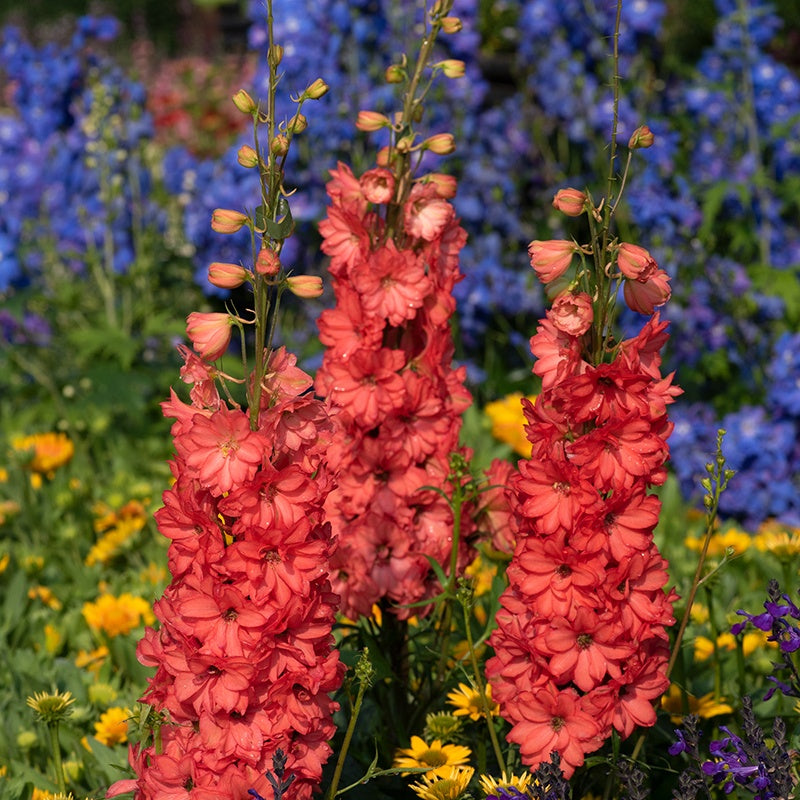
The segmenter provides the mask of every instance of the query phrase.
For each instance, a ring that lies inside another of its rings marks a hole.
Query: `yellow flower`
[[[709,542],[707,553],[709,557],[722,557],[730,546],[735,556],[745,552],[753,542],[753,537],[748,533],[735,529],[729,529],[728,531],[713,534]],[[702,549],[704,537],[687,537],[684,542],[689,549],[699,553]]]
[[[446,774],[426,773],[422,775],[419,781],[411,784],[411,788],[423,800],[459,800],[465,793],[475,770],[469,766],[452,766]]]
[[[492,715],[500,713],[498,703],[493,703],[491,697],[491,686],[487,684],[485,688],[485,702],[477,688],[472,687],[460,682],[458,689],[447,693],[448,702],[455,707],[454,716],[468,715],[472,720],[477,721],[486,716],[485,707],[488,706]]]
[[[690,613],[691,621],[699,625],[705,624],[709,619],[709,612],[707,607],[699,603],[695,602],[692,606]]]
[[[118,707],[112,707],[102,714],[99,721],[94,724],[95,730],[95,738],[105,745],[110,747],[127,741],[128,729],[128,721],[131,716],[130,709]]]
[[[800,528],[784,528],[772,520],[761,525],[758,534],[753,538],[753,543],[760,552],[768,552],[776,556],[780,561],[790,561],[797,558],[800,554]]]
[[[167,580],[169,574],[166,568],[153,562],[150,562],[147,568],[139,573],[139,579],[144,582],[149,583],[155,586],[162,584]]]
[[[688,709],[686,713],[695,714],[702,718],[706,719],[725,714],[733,713],[733,708],[725,702],[725,697],[715,699],[713,692],[699,698],[687,693]],[[684,716],[683,694],[678,684],[671,684],[668,691],[661,699],[661,707],[670,713],[670,718],[673,723],[680,724]]]
[[[10,560],[10,555],[6,552],[0,559],[0,574],[4,573],[8,567]],[[0,519],[0,524],[2,523],[2,519]]]
[[[74,455],[74,444],[65,434],[50,432],[23,437],[17,437],[12,440],[12,447],[19,452],[32,451],[27,466],[35,473],[50,475],[58,468],[68,463]]]
[[[39,585],[31,587],[28,591],[28,599],[38,599],[43,603],[53,610],[59,610],[62,608],[62,604],[48,587]]]
[[[56,692],[51,693],[45,692],[40,692],[28,697],[26,701],[28,706],[33,709],[38,720],[50,725],[60,722],[70,716],[72,712],[71,706],[75,699],[68,690],[62,693]]]
[[[769,632],[758,630],[746,632],[742,638],[743,655],[747,657],[756,652],[766,647],[775,648],[779,647],[778,642],[769,640]]]
[[[92,630],[103,632],[110,637],[128,633],[142,623],[151,625],[155,620],[149,603],[142,598],[128,593],[124,593],[118,597],[106,593],[100,596],[96,602],[84,604],[82,612],[87,623]]]
[[[80,668],[85,668],[90,672],[97,674],[105,660],[109,654],[109,649],[104,645],[96,649],[91,651],[80,650],[75,659],[76,666]]]
[[[0,483],[4,483],[8,482],[9,476],[8,470],[4,467],[0,467]]]
[[[484,792],[484,796],[497,795],[501,789],[515,789],[521,794],[525,795],[533,779],[532,773],[526,773],[520,776],[508,775],[503,771],[499,780],[489,775],[482,775],[480,778],[480,788]]]
[[[522,393],[517,392],[508,395],[502,399],[491,402],[486,405],[484,410],[492,424],[492,435],[497,439],[508,444],[518,453],[526,457],[530,457],[532,447],[525,435],[524,426],[526,422],[522,409],[521,401],[523,397]],[[536,395],[527,395],[528,400],[535,403]]]
[[[51,654],[54,654],[58,652],[63,642],[63,637],[57,628],[53,625],[48,623],[44,626],[45,646],[46,650]]]
[[[429,772],[432,772],[441,777],[447,777],[450,767],[465,764],[468,760],[471,753],[469,747],[451,744],[443,744],[438,738],[428,745],[422,738],[413,735],[410,742],[411,747],[406,749],[398,749],[394,762],[394,766],[400,768],[429,768]]]
[[[487,594],[491,591],[493,580],[497,573],[497,565],[489,563],[479,554],[465,570],[465,574],[473,579],[474,596],[479,597]]]

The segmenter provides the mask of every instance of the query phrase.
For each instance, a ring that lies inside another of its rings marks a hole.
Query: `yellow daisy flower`
[[[730,529],[724,532],[713,534],[710,540],[707,553],[710,558],[722,557],[730,547],[735,555],[742,555],[753,543],[753,537],[748,533],[735,529]],[[687,548],[698,553],[702,550],[704,537],[687,537],[684,542]]]
[[[699,698],[687,693],[688,709],[686,713],[695,714],[702,718],[706,719],[725,714],[733,713],[733,708],[725,702],[724,696],[715,700],[713,691]],[[680,724],[684,716],[683,695],[680,687],[676,684],[671,684],[667,693],[661,697],[661,707],[670,713],[670,718],[673,723]]]
[[[30,458],[26,466],[35,473],[44,474],[51,476],[55,470],[69,462],[74,454],[74,443],[63,433],[49,432],[14,438],[11,443],[15,451],[22,452],[30,451]]]
[[[477,688],[469,686],[460,682],[458,689],[447,693],[448,702],[455,707],[454,716],[468,715],[472,720],[477,721],[486,716],[485,707],[489,707],[491,714],[499,714],[499,705],[492,702],[491,693],[491,686],[487,684],[485,688],[485,702]]]
[[[766,522],[760,527],[757,535],[753,537],[753,543],[760,552],[768,552],[775,556],[782,561],[791,561],[800,556],[800,528],[785,528],[774,522]]]
[[[500,790],[512,788],[517,790],[522,794],[526,793],[533,779],[532,773],[526,773],[520,776],[508,775],[503,771],[499,780],[489,775],[482,775],[480,778],[480,787],[483,792],[485,797],[492,795],[497,795]]]
[[[474,769],[469,766],[452,766],[444,776],[436,773],[427,773],[421,776],[420,782],[411,783],[411,787],[422,800],[458,800],[465,794],[468,785],[474,774]]]
[[[508,444],[518,453],[526,457],[530,457],[532,447],[525,435],[524,427],[526,421],[522,411],[521,401],[523,397],[522,393],[517,392],[508,395],[501,399],[488,403],[484,409],[492,424],[492,435],[497,439]],[[536,395],[527,395],[528,400],[535,403]]]
[[[94,724],[95,732],[95,738],[106,746],[113,746],[117,744],[126,742],[128,733],[128,721],[131,716],[131,712],[128,708],[112,707],[102,714],[99,721]]]
[[[84,603],[82,611],[84,618],[91,629],[103,632],[110,637],[128,633],[142,622],[147,625],[152,624],[155,619],[149,603],[141,597],[137,597],[129,593],[124,593],[118,597],[108,594],[101,595],[95,603]]]
[[[428,744],[420,736],[411,736],[410,748],[398,749],[393,766],[399,768],[428,768],[430,772],[442,777],[446,777],[451,767],[466,764],[471,754],[469,747],[451,744],[443,744],[439,738]]]

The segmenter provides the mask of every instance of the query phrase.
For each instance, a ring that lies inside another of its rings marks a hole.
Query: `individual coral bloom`
[[[391,123],[388,117],[378,112],[366,110],[358,111],[356,123],[356,128],[361,131],[372,132],[379,130],[385,127],[390,127]]]
[[[112,707],[102,714],[99,721],[94,724],[95,732],[95,738],[103,744],[110,747],[127,741],[128,731],[128,721],[131,716],[131,712],[128,708]]]
[[[573,256],[577,249],[573,242],[565,240],[534,240],[529,244],[528,251],[531,265],[534,269],[539,280],[545,284],[552,282],[564,274],[571,264]]]
[[[48,432],[13,438],[11,444],[13,449],[19,452],[31,451],[31,455],[26,465],[33,472],[49,475],[69,462],[74,454],[74,443],[63,433]]]
[[[455,707],[454,716],[467,716],[475,722],[486,716],[487,707],[492,715],[496,715],[499,711],[498,705],[491,700],[491,686],[487,685],[482,693],[475,688],[460,682],[458,688],[448,693],[447,698],[449,703]]]
[[[593,320],[593,307],[591,297],[583,292],[574,293],[570,292],[563,292],[553,302],[548,317],[559,330],[571,336],[580,336],[588,330]]]
[[[517,703],[520,720],[507,735],[507,739],[519,745],[523,762],[534,770],[541,762],[549,760],[550,753],[557,751],[561,758],[561,767],[566,778],[570,778],[575,769],[583,764],[585,754],[596,749],[602,741],[600,728],[595,718],[582,707],[578,693],[573,688],[559,689],[551,682],[545,684],[535,692],[523,691],[518,694]]]
[[[323,292],[323,286],[321,277],[308,275],[289,276],[286,280],[288,289],[296,296],[305,299],[312,299],[321,296]]]
[[[215,496],[227,493],[234,487],[252,479],[265,457],[266,442],[260,432],[251,430],[248,416],[240,410],[221,408],[208,417],[196,413],[188,431],[175,437],[175,446],[178,453],[195,473],[203,486],[209,488]]]
[[[188,315],[186,333],[198,354],[207,361],[214,361],[220,358],[227,350],[231,339],[233,319],[230,314],[218,312],[193,312]]]
[[[141,624],[151,625],[155,619],[150,604],[142,598],[126,593],[116,596],[104,593],[94,602],[85,603],[82,610],[83,615],[88,625],[92,630],[101,632],[111,638],[128,633]]]
[[[398,749],[393,764],[397,768],[428,768],[430,774],[442,777],[446,777],[453,766],[466,764],[471,754],[470,748],[464,746],[451,744],[444,744],[437,739],[428,744],[420,736],[411,736],[410,748]]]
[[[212,213],[212,230],[218,233],[229,234],[236,233],[248,222],[248,218],[246,214],[234,210],[226,209],[215,209]]]
[[[466,795],[467,788],[474,774],[474,768],[467,766],[452,766],[445,775],[427,773],[422,775],[419,781],[411,784],[411,788],[423,800],[459,800]]]
[[[576,217],[582,214],[586,208],[588,198],[585,192],[572,188],[568,188],[557,191],[552,203],[553,207],[570,217]]]
[[[623,287],[624,299],[630,309],[641,314],[649,315],[653,313],[657,307],[662,305],[668,301],[671,295],[669,284],[670,279],[667,273],[661,269],[657,269],[646,281],[642,282],[638,280],[626,280]]]
[[[454,209],[449,203],[439,197],[433,184],[418,184],[413,187],[408,200],[404,208],[404,226],[407,233],[412,236],[429,242],[434,240],[441,235],[446,227],[454,219]]]
[[[646,249],[636,245],[622,242],[619,246],[617,254],[617,264],[623,276],[631,280],[646,281],[657,271],[658,265]]]
[[[364,196],[370,203],[383,204],[390,202],[394,194],[395,182],[395,175],[389,170],[381,167],[377,167],[367,171],[361,176],[360,183]]]
[[[234,264],[219,262],[214,262],[209,266],[208,275],[208,281],[219,288],[228,289],[235,289],[242,285],[248,278],[248,272],[242,266]]]

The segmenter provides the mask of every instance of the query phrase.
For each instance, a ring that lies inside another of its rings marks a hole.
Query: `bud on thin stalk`
[[[288,288],[292,293],[301,298],[310,299],[321,296],[323,292],[322,277],[306,275],[299,275],[297,276],[291,276],[286,279]]]
[[[440,133],[432,136],[425,140],[422,145],[423,149],[429,150],[434,153],[440,155],[446,155],[455,151],[455,140],[452,134],[448,133]]]
[[[246,91],[241,88],[232,98],[233,102],[237,109],[243,113],[251,115],[257,111],[257,105]]]

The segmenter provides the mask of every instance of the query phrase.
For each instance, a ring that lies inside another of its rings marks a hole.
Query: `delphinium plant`
[[[259,104],[243,89],[232,98],[238,110],[252,118],[254,141],[239,150],[239,163],[259,176],[260,194],[252,210],[216,209],[210,225],[220,235],[248,229],[251,252],[238,263],[212,263],[208,280],[227,289],[249,286],[248,309],[189,314],[186,332],[194,349],[181,348],[185,363],[180,375],[191,387],[188,405],[175,394],[163,404],[165,415],[173,417],[174,481],[155,517],[161,533],[169,539],[170,584],[153,608],[161,627],[148,630],[138,649],[141,662],[156,669],[135,716],[144,735],[129,751],[136,777],[116,783],[109,795],[133,791],[139,799],[178,796],[242,799],[251,790],[268,794],[275,762],[284,765],[291,775],[291,797],[307,798],[320,781],[322,765],[329,756],[335,705],[329,695],[341,682],[343,671],[331,635],[336,599],[330,590],[328,563],[334,544],[322,507],[332,483],[323,457],[333,430],[323,404],[308,394],[312,379],[297,367],[295,357],[272,343],[283,292],[311,298],[321,292],[321,279],[293,273],[283,259],[283,244],[294,228],[283,166],[293,139],[307,127],[304,104],[323,95],[328,86],[319,78],[293,97],[294,111],[282,117],[277,90],[283,47],[271,41],[268,56],[271,77],[267,97]],[[233,332],[238,334],[232,364],[227,357]]]

